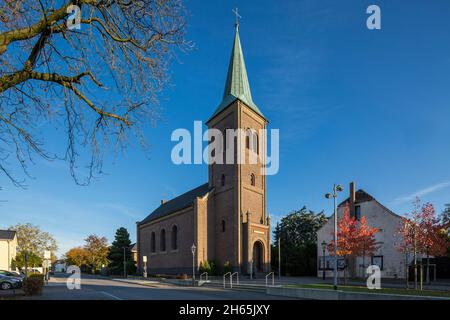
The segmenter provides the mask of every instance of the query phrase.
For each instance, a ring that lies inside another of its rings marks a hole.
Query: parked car
[[[25,278],[25,275],[15,271],[12,271],[0,270],[0,275],[8,276],[13,277],[21,278],[21,279]]]
[[[0,274],[0,289],[5,290],[20,288],[22,285],[22,279],[18,277],[5,276],[5,275]]]

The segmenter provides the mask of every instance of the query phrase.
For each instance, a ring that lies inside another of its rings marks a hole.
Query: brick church
[[[143,220],[137,223],[138,270],[143,271],[143,256],[147,256],[147,272],[165,274],[191,273],[193,262],[191,248],[194,243],[196,247],[194,263],[197,270],[203,261],[215,261],[218,271],[223,271],[225,265],[229,264],[232,270],[244,274],[269,272],[270,266],[270,219],[266,211],[266,179],[263,160],[266,156],[266,146],[265,137],[258,137],[259,129],[266,129],[267,120],[253,101],[250,88],[238,31],[237,25],[222,101],[206,123],[209,129],[214,128],[224,132],[228,129],[242,129],[254,135],[249,144],[249,138],[238,140],[235,150],[245,150],[246,156],[253,152],[259,155],[257,163],[225,164],[212,163],[208,165],[208,182],[184,193],[173,199],[165,201]],[[226,146],[223,155],[230,151]],[[239,144],[244,143],[245,147]]]

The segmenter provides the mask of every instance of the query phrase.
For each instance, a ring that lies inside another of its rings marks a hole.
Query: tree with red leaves
[[[347,266],[348,264],[347,260],[350,256],[355,257],[363,256],[363,264],[366,255],[372,255],[377,250],[378,246],[375,239],[375,234],[380,231],[378,228],[374,228],[367,225],[366,219],[363,215],[359,222],[355,217],[351,217],[349,211],[349,206],[347,205],[344,209],[344,213],[341,219],[338,220],[337,245],[337,256],[343,256]],[[334,243],[333,241],[328,244],[328,250],[332,255],[334,251]],[[346,269],[344,269],[344,282],[346,279]]]
[[[423,254],[427,256],[427,264],[426,279],[429,283],[429,257],[445,255],[447,248],[446,242],[441,235],[442,226],[436,214],[434,207],[431,203],[426,203],[422,206],[418,197],[413,203],[414,207],[411,213],[406,215],[402,220],[398,229],[398,233],[401,237],[402,241],[398,249],[406,254],[413,252],[414,278],[414,288],[417,288],[417,254]],[[406,260],[405,268],[407,268],[407,262]]]
[[[370,256],[375,253],[379,246],[375,239],[375,234],[380,231],[378,228],[371,227],[367,225],[366,218],[365,216],[362,216],[359,225],[359,240],[356,242],[360,245],[356,253],[357,255],[363,257],[363,265],[365,268],[365,259],[366,255]]]

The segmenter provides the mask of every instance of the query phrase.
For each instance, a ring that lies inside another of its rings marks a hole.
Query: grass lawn
[[[340,285],[337,290],[353,292],[372,293],[392,294],[405,295],[427,296],[438,297],[443,297],[450,298],[450,291],[428,290],[421,290],[394,288],[384,288],[377,290],[370,290],[366,287],[362,286]],[[333,285],[327,284],[309,284],[307,285],[291,285],[285,286],[291,288],[300,288],[323,289],[333,289]]]

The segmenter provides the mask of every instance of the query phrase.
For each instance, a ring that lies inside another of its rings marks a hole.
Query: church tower
[[[266,128],[268,122],[253,100],[252,97],[239,35],[237,22],[235,34],[222,101],[207,122],[208,129],[219,129],[225,137],[223,145],[223,163],[209,163],[209,187],[214,190],[213,198],[208,207],[208,220],[212,224],[208,226],[214,233],[214,241],[210,245],[209,252],[214,252],[215,259],[219,269],[228,262],[232,270],[248,274],[268,272],[270,267],[270,220],[266,212],[266,177],[264,173],[264,164],[266,157],[266,136],[262,130]],[[240,128],[246,135],[239,138],[229,134]],[[238,162],[238,150],[243,150],[244,161]],[[235,158],[231,163],[226,163],[227,158]],[[226,157],[231,152],[233,156]]]

